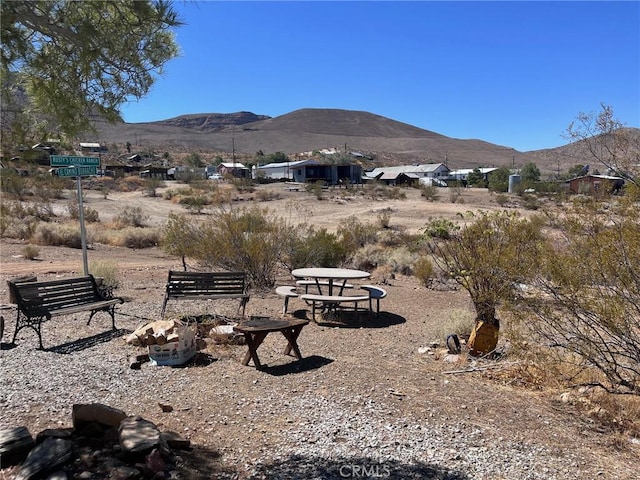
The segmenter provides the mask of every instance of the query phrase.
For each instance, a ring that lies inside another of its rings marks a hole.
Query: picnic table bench
[[[331,306],[335,307],[344,303],[354,303],[355,307],[356,315],[358,314],[358,303],[363,302],[368,302],[370,297],[367,295],[350,295],[352,296],[334,295],[308,294],[303,294],[299,297],[312,305],[312,317],[315,322],[316,316],[315,318],[316,305],[319,304],[323,306]]]
[[[95,278],[91,275],[81,277],[39,282],[27,281],[8,282],[11,294],[16,303],[18,312],[12,342],[14,343],[19,331],[27,327],[33,329],[39,337],[39,349],[43,349],[42,334],[42,322],[56,316],[63,316],[88,311],[90,315],[87,324],[88,325],[96,313],[103,311],[110,314],[112,321],[112,328],[116,330],[115,319],[115,306],[125,302],[121,297],[104,298],[99,291]]]
[[[162,318],[164,316],[168,299],[182,300],[205,299],[240,299],[239,311],[241,307],[243,317],[250,296],[247,291],[246,272],[199,272],[177,271],[169,270],[162,310]]]

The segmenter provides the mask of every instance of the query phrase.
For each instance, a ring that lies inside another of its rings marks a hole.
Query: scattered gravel
[[[84,316],[58,318],[44,325],[45,351],[36,351],[37,339],[31,330],[22,330],[14,349],[5,343],[0,354],[0,424],[6,427],[25,425],[34,434],[44,429],[70,426],[72,404],[100,402],[146,418],[165,430],[173,430],[192,440],[194,451],[181,455],[181,478],[288,479],[392,478],[475,479],[636,479],[637,446],[621,452],[606,447],[607,438],[552,398],[491,383],[478,374],[444,375],[443,371],[462,367],[443,364],[439,356],[425,353],[439,317],[431,308],[456,308],[463,301],[463,292],[428,292],[429,309],[416,304],[417,285],[410,279],[399,279],[384,287],[390,292],[382,305],[384,312],[379,320],[369,319],[374,328],[335,328],[311,324],[302,331],[299,342],[305,359],[300,363],[282,355],[283,337],[270,334],[257,352],[268,367],[264,372],[240,364],[246,346],[211,345],[197,354],[196,361],[183,368],[157,367],[145,363],[140,370],[129,369],[128,357],[144,350],[124,344],[124,333],[159,317],[164,269],[132,271],[116,294],[126,296],[128,301],[117,310],[116,320],[121,336],[109,337],[110,319],[99,313],[88,327]],[[278,314],[282,300],[274,294],[252,295],[248,314]],[[237,304],[179,304],[179,310],[234,312]],[[15,310],[5,310],[5,342],[11,339]],[[304,304],[291,302],[294,312],[303,314]],[[174,411],[163,413],[158,403],[170,404]]]

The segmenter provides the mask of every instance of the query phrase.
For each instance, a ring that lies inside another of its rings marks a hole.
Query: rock
[[[119,443],[123,451],[128,454],[137,454],[149,452],[155,448],[160,446],[161,442],[160,432],[156,425],[149,421],[145,420],[138,416],[131,416],[122,421],[119,428]]]
[[[171,431],[161,432],[161,437],[171,449],[188,449],[191,445],[190,440],[186,439],[176,432]]]
[[[461,356],[456,354],[448,354],[444,356],[443,361],[447,363],[456,363],[460,362],[461,358]]]
[[[75,429],[80,429],[84,423],[94,422],[109,427],[118,427],[122,421],[127,417],[126,413],[121,410],[112,407],[97,403],[91,404],[74,404],[72,408],[72,422]]]
[[[55,438],[47,438],[44,442],[31,450],[16,474],[15,480],[29,480],[40,477],[49,472],[55,471],[66,463],[72,458],[73,450],[73,445],[70,440]]]
[[[23,426],[11,428],[0,430],[0,453],[1,463],[3,467],[19,463],[27,456],[29,452],[34,446],[35,442],[29,430]]]

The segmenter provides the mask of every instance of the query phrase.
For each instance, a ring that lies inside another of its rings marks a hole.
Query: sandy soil
[[[501,381],[501,377],[482,371],[459,374],[445,373],[469,367],[464,357],[454,364],[444,362],[442,324],[463,311],[470,312],[472,307],[465,291],[435,291],[424,288],[412,277],[397,276],[387,281],[388,297],[383,300],[381,317],[344,328],[311,324],[302,331],[300,345],[303,355],[329,361],[300,371],[286,367],[290,360],[278,354],[280,348],[270,336],[261,351],[261,361],[277,370],[284,368],[287,374],[270,374],[239,365],[245,347],[209,346],[206,353],[218,360],[204,367],[181,370],[163,383],[167,389],[182,374],[193,386],[192,391],[176,391],[173,397],[147,391],[149,398],[139,398],[140,390],[120,394],[116,407],[134,409],[134,413],[159,421],[157,401],[170,401],[185,408],[159,419],[163,427],[184,431],[194,444],[217,454],[208,460],[226,472],[240,456],[278,450],[279,436],[295,427],[288,419],[262,411],[258,419],[244,409],[278,395],[312,394],[318,398],[341,397],[346,393],[375,402],[395,417],[418,423],[426,419],[444,425],[460,424],[486,432],[483,442],[499,444],[507,440],[554,453],[549,478],[634,478],[639,449],[631,444],[616,450],[608,433],[580,415],[572,404],[559,402],[559,391],[529,389],[516,379]],[[426,202],[416,190],[408,190],[406,200],[373,200],[339,191],[326,191],[322,201],[304,192],[290,192],[277,185],[267,187],[279,193],[279,199],[259,204],[283,215],[294,210],[299,218],[330,229],[353,214],[364,221],[375,221],[379,211],[391,212],[391,227],[419,231],[431,217],[445,217],[457,222],[466,211],[500,209],[493,196],[482,190],[469,189],[462,192],[463,203],[449,203],[449,192],[443,189],[438,202]],[[134,250],[90,244],[89,261],[106,259],[117,264],[123,281],[116,294],[125,297],[123,327],[131,329],[160,310],[167,269],[181,267],[180,262],[157,248]],[[34,273],[42,280],[82,273],[82,251],[44,246],[37,261],[27,261],[19,255],[24,243],[5,240],[0,241],[0,304],[8,304],[6,278]],[[183,208],[159,197],[152,198],[138,192],[109,195],[105,200],[98,192],[86,193],[86,205],[99,211],[103,223],[126,205],[141,206],[149,215],[149,225],[160,225],[170,211],[183,212]],[[253,294],[247,310],[247,315],[280,315],[283,300],[270,291]],[[63,413],[51,414],[45,402],[35,402],[28,412],[16,416],[35,430],[49,426],[47,422],[64,422]],[[45,344],[58,344],[79,337],[75,326],[45,329]],[[33,349],[36,344],[33,333],[21,333],[17,349]],[[309,308],[295,299],[291,301],[293,315],[310,317]],[[229,478],[272,478],[250,476],[239,466]],[[255,193],[238,197],[237,205],[250,205]],[[545,478],[543,465],[539,465],[527,478]],[[144,365],[145,377],[162,375],[156,368]],[[573,458],[564,471],[560,466],[565,455]],[[499,478],[470,473],[465,478]],[[8,324],[12,323],[13,312],[6,306]],[[207,463],[207,459],[193,457],[190,461]],[[284,273],[278,282],[292,282]],[[425,349],[435,341],[440,347]],[[504,478],[526,478],[505,474]],[[374,273],[371,282],[381,281]]]

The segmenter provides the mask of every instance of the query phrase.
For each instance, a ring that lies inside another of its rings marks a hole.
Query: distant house
[[[250,178],[251,174],[250,169],[245,166],[241,163],[235,162],[222,162],[218,167],[218,173],[224,176],[230,175],[239,178]]]
[[[363,176],[363,180],[368,181],[377,181],[389,185],[400,185],[415,182],[440,184],[444,185],[444,182],[440,183],[442,179],[446,178],[449,174],[449,168],[443,163],[435,164],[410,165],[386,167],[379,167],[367,172]],[[428,182],[424,182],[424,179],[433,179]]]
[[[79,145],[80,149],[82,153],[98,153],[105,152],[108,150],[106,146],[99,144],[101,143],[81,142]]]
[[[450,180],[455,180],[461,182],[466,182],[469,174],[473,172],[476,168],[468,168],[466,169],[459,169],[451,171],[448,178]],[[478,169],[483,176],[486,183],[487,182],[490,174],[496,170],[497,170],[497,167],[483,167]]]
[[[593,174],[576,177],[567,181],[569,187],[569,191],[573,193],[608,193],[618,193],[624,185],[624,179],[621,177],[605,175],[597,175]]]
[[[291,162],[280,162],[263,165],[256,168],[253,176],[276,180],[290,180],[295,182],[304,183],[324,182],[329,185],[336,185],[345,180],[351,183],[361,183],[362,171],[361,166],[356,164],[330,164],[313,159],[308,159]]]

